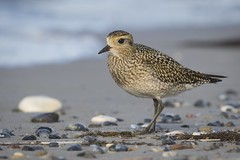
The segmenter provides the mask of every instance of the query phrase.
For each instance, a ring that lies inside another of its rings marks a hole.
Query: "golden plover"
[[[218,78],[225,78],[225,76],[208,74],[197,72],[183,66],[177,62],[172,58],[159,51],[144,45],[134,43],[132,35],[126,31],[118,30],[119,31],[114,31],[109,34],[106,39],[107,40],[107,44],[98,54],[105,52],[109,52],[108,57],[108,67],[113,79],[117,84],[119,86],[127,92],[135,96],[145,98],[149,98],[153,99],[154,103],[154,117],[150,123],[142,133],[150,133],[155,131],[156,121],[157,118],[162,111],[164,107],[162,102],[162,98],[170,96],[174,96],[179,94],[183,92],[206,83],[216,83],[222,81]]]

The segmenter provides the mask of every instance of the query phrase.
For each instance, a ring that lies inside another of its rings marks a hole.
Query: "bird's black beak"
[[[108,45],[107,45],[97,53],[99,54],[109,51],[110,51],[111,47]]]

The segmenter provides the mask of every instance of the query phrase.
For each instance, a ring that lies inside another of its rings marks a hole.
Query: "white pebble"
[[[97,124],[101,124],[105,122],[115,122],[113,123],[117,122],[117,118],[105,115],[100,115],[93,117],[91,120],[92,123]]]
[[[205,134],[208,134],[205,132],[193,132],[192,135],[197,136]]]
[[[180,130],[174,130],[176,131],[172,131],[165,134],[165,135],[170,136],[182,135],[186,134],[182,131]]]
[[[19,102],[18,109],[23,112],[45,112],[43,113],[50,112],[54,112],[59,110],[60,108],[61,110],[62,105],[60,101],[56,99],[50,97],[44,96],[28,96],[24,98]]]
[[[223,112],[228,112],[229,111],[235,113],[239,113],[240,112],[239,108],[235,108],[234,106],[227,104],[222,106],[221,105],[220,110]]]

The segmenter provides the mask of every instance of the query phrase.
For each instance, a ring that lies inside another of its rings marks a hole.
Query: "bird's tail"
[[[208,82],[213,83],[221,82],[222,80],[220,79],[224,78],[228,78],[225,76],[219,75],[207,74],[203,74],[208,78],[209,78],[210,81]]]

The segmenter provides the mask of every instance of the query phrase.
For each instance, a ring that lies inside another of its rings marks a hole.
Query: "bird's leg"
[[[150,123],[145,129],[142,133],[151,133],[155,131],[156,123],[156,121],[158,117],[162,111],[164,107],[162,101],[159,99],[153,99],[154,103],[154,114],[155,112],[154,117],[153,119]]]

